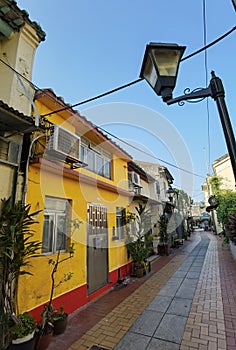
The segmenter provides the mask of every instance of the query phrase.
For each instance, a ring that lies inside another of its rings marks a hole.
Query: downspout
[[[32,149],[33,146],[36,141],[41,138],[46,137],[46,135],[44,134],[38,136],[32,140],[29,149],[29,151],[26,164],[25,175],[25,181],[23,193],[23,204],[26,205],[26,199],[28,187],[28,175],[29,165]]]
[[[18,174],[19,166],[17,165],[18,166],[14,166],[13,174],[12,185],[11,196],[10,203],[11,207],[15,204],[16,194],[17,186]]]

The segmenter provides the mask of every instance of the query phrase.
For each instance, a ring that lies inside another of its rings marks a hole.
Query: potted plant
[[[66,329],[68,317],[68,315],[64,310],[64,306],[60,306],[60,309],[55,311],[53,318],[53,324],[54,328],[53,329],[53,333],[57,335],[64,333],[64,332]]]
[[[20,202],[12,204],[10,199],[1,199],[0,214],[0,285],[2,286],[0,292],[1,307],[0,318],[0,335],[0,349],[6,349],[11,342],[10,326],[12,326],[12,318],[19,314],[17,298],[18,294],[18,285],[20,276],[27,274],[29,275],[33,274],[28,269],[31,262],[31,258],[38,256],[38,251],[41,246],[41,242],[33,239],[34,233],[31,227],[38,223],[32,218],[40,212],[30,213],[31,209],[31,205],[24,205]]]
[[[134,270],[134,274],[138,277],[142,277],[145,272],[146,264],[146,260],[148,257],[150,252],[150,248],[147,243],[146,234],[150,229],[150,225],[146,224],[150,222],[150,212],[143,206],[139,203],[139,207],[135,207],[137,214],[127,213],[126,224],[130,224],[132,222],[136,223],[136,228],[135,232],[130,232],[129,225],[126,226],[127,234],[126,244],[128,252],[131,257],[133,261]],[[149,240],[151,238],[149,234]]]
[[[27,312],[20,314],[17,318],[14,314],[12,317],[12,324],[10,327],[10,334],[12,341],[11,345],[9,346],[9,350],[14,350],[12,349],[18,350],[22,349],[23,350],[33,350],[35,346],[35,339],[34,335],[37,328],[37,322],[36,322],[31,314]]]
[[[74,248],[74,243],[72,243],[69,248],[68,252],[61,259],[61,250],[59,249],[56,255],[56,259],[50,258],[47,263],[52,266],[51,277],[51,287],[50,291],[49,302],[45,305],[41,315],[42,319],[41,323],[39,326],[39,330],[36,341],[36,350],[42,350],[46,349],[50,342],[52,336],[54,332],[54,318],[57,313],[54,307],[53,302],[53,297],[55,288],[56,288],[64,282],[68,281],[72,278],[73,274],[72,272],[68,272],[57,284],[55,280],[55,276],[57,272],[60,265],[74,256],[75,249]],[[77,219],[73,219],[71,223],[73,230],[73,232],[80,227],[81,221]]]
[[[38,332],[36,338],[36,342],[35,349],[38,350],[46,350],[49,345],[50,344],[53,333],[53,321],[54,309],[52,304],[50,305],[45,305],[41,314],[42,319],[40,324],[38,326]]]
[[[54,289],[58,286],[65,281],[67,281],[74,275],[70,272],[64,276],[63,280],[60,280],[58,284],[55,284],[55,275],[57,271],[59,265],[65,261],[73,257],[74,251],[74,244],[72,244],[69,251],[69,255],[61,259],[60,258],[60,250],[58,251],[56,259],[49,259],[49,265],[52,265],[53,267],[51,274],[51,288],[49,302],[45,305],[43,310],[41,314],[42,320],[39,326],[39,331],[37,335],[36,344],[36,350],[42,350],[46,349],[49,345],[54,331],[54,319],[57,313],[57,312],[54,308],[53,303],[53,299]]]
[[[158,254],[161,255],[169,255],[169,236],[167,230],[168,220],[164,213],[162,214],[159,219],[158,221],[159,235],[158,233],[159,238],[158,249]]]

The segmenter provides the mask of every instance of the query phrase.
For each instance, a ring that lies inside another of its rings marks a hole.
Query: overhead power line
[[[63,108],[64,109],[59,109],[43,115],[41,115],[41,117],[45,117],[59,112],[64,110],[71,109],[80,105],[85,104],[106,96],[133,85],[143,80],[140,78],[121,86],[108,91],[91,98],[85,100],[72,105],[69,105]],[[180,61],[184,61],[198,54],[216,44],[225,38],[236,30],[236,26],[234,26],[234,27],[210,43],[195,51],[187,56],[183,57]],[[26,81],[35,89],[43,92],[46,94],[44,89],[41,88],[24,76],[17,71],[6,62],[2,59],[0,57],[0,62],[1,62],[20,76]],[[53,99],[53,97],[49,95],[48,96]]]
[[[52,114],[60,112],[64,110],[71,109],[80,105],[88,103],[100,98],[108,95],[133,85],[143,80],[144,79],[140,78],[131,82],[111,90],[103,93],[96,96],[83,101],[77,103],[51,112],[43,115],[40,117],[46,117],[52,115]],[[218,38],[194,52],[184,57],[180,60],[181,62],[186,60],[206,50],[217,43],[222,40],[236,30],[236,26],[233,27],[233,28]]]
[[[91,102],[95,100],[106,96],[133,85],[143,80],[143,79],[139,78],[131,82],[103,93],[96,96],[77,103],[75,104],[66,106],[60,109],[55,110],[46,114],[40,116],[44,118],[53,114],[58,113],[65,110],[72,109],[77,106]],[[110,133],[106,130],[100,127],[98,128],[127,145],[135,149],[168,165],[177,169],[198,177],[204,178],[206,177],[194,173],[163,160],[144,151],[134,146],[114,135]],[[187,56],[186,56],[180,60],[183,61],[192,57],[198,54],[219,42],[236,30],[236,26],[235,26],[224,34],[207,45],[205,45],[201,48]],[[43,92],[51,98],[54,99],[52,96],[47,94],[44,89],[40,88],[35,84],[24,76],[18,72],[6,62],[0,58],[0,62],[1,62],[16,73],[19,76],[29,83],[33,88],[39,91]]]
[[[206,179],[204,178],[206,177],[192,172],[188,170],[182,168],[169,162],[162,160],[162,159],[155,156],[133,145],[128,142],[121,139],[115,135],[111,133],[99,126],[97,128],[104,132],[108,134],[112,137],[116,139],[130,147],[134,149],[159,161],[170,166],[187,173],[198,177]]]

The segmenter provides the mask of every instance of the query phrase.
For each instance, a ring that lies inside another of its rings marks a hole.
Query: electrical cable
[[[142,77],[131,82],[116,88],[108,91],[96,96],[72,105],[70,105],[40,116],[44,118],[51,115],[65,110],[72,109],[78,106],[95,100],[113,93],[133,85],[143,80]],[[168,165],[176,168],[180,170],[199,177],[206,178],[202,176],[191,172],[161,159],[157,157],[153,156],[146,152],[141,150],[134,146],[124,141],[116,136],[112,134],[100,127],[99,128],[113,137],[133,148],[162,162]],[[206,46],[204,42],[204,46],[196,51],[185,57],[180,60],[183,61],[192,57],[207,49],[222,40],[236,30],[236,25],[233,28],[224,34],[207,45]],[[40,88],[24,76],[18,72],[12,67],[0,58],[0,62],[1,62],[7,66],[17,74],[27,81],[28,83],[36,89],[45,93],[45,90]],[[51,99],[53,97],[48,95]]]
[[[115,135],[111,133],[99,126],[97,128],[104,132],[108,134],[112,137],[116,139],[134,149],[157,160],[161,161],[161,162],[177,169],[192,175],[206,179],[205,178],[205,176],[200,175],[187,170],[177,166],[169,162],[162,160],[162,159],[155,156],[143,150],[142,150],[135,146],[129,143],[128,142],[121,139]]]
[[[126,88],[135,84],[143,80],[143,79],[140,78],[119,87],[103,93],[94,97],[88,99],[69,106],[69,105],[60,110],[56,110],[52,112],[47,114],[41,115],[41,117],[45,117],[61,111],[64,110],[68,109],[72,109],[77,106],[87,103],[108,95],[120,90]],[[234,31],[236,30],[236,26],[234,26],[234,27],[207,45],[182,58],[181,62],[194,56],[198,54],[216,44],[225,38],[229,35]],[[0,61],[13,71],[20,76],[25,80],[36,90],[44,92],[46,95],[53,99],[53,97],[47,94],[46,94],[44,89],[40,88],[34,83],[24,76],[18,72],[12,67],[3,60],[0,57]]]
[[[234,27],[224,34],[210,43],[208,45],[204,46],[191,54],[188,55],[181,59],[181,61],[183,61],[192,57],[197,54],[201,53],[202,51],[206,50],[210,47],[216,44],[232,33],[232,32],[236,30],[236,26],[234,26]]]
[[[207,172],[208,173],[209,173],[210,165],[211,145],[210,138],[210,116],[209,105],[209,101],[208,97],[206,101],[207,117],[207,137],[208,153]],[[207,36],[207,27],[206,8],[206,0],[203,0],[203,34],[204,46],[206,46]],[[207,50],[205,50],[204,53],[204,62],[205,76],[205,80],[206,86],[207,88],[208,80],[208,61]]]
[[[78,106],[95,100],[113,93],[117,91],[125,88],[135,84],[143,80],[144,79],[140,78],[129,83],[114,89],[101,94],[83,101],[63,108],[43,115],[40,117],[44,117],[49,116],[55,113],[60,112],[67,109],[73,109],[73,108]],[[236,30],[236,26],[233,27],[233,28],[224,34],[207,45],[206,45],[194,52],[187,56],[186,56],[180,60],[181,62],[194,56],[198,54],[219,42]]]

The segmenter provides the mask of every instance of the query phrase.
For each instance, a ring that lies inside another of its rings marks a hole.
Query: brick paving
[[[229,250],[228,246],[222,243],[222,242],[219,238],[218,241],[219,264],[221,283],[221,289],[223,304],[223,310],[226,332],[226,338],[227,350],[236,350],[236,272],[235,274],[236,267],[236,263],[232,255]]]
[[[198,233],[194,233],[191,237],[181,248],[175,249],[169,257],[161,257],[153,263],[151,273],[140,279],[132,279],[128,286],[112,291],[70,316],[69,324],[65,333],[59,336],[55,336],[48,349],[71,350],[76,350],[95,349],[113,349],[130,327],[146,308],[182,263],[188,254],[200,241],[202,236]],[[222,242],[219,238],[209,233],[210,243],[205,258],[201,274],[197,286],[179,350],[236,350],[236,270],[235,262],[227,246],[222,246]]]
[[[226,339],[225,324],[223,310],[223,306],[221,290],[219,265],[218,262],[218,243],[215,237],[209,234],[210,242],[202,270],[196,290],[189,316],[187,322],[181,345],[180,350],[194,350],[198,349],[205,350],[226,350]]]

